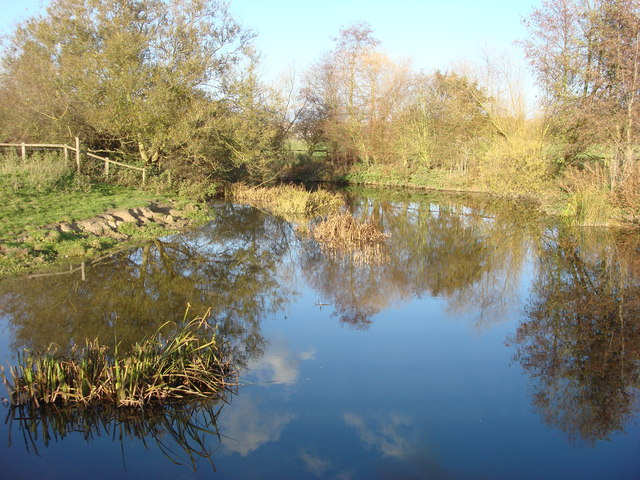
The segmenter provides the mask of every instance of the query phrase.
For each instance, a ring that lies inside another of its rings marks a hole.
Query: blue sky
[[[526,36],[522,21],[542,0],[328,0],[319,1],[298,0],[230,0],[231,11],[240,22],[257,33],[257,46],[263,57],[263,74],[268,79],[276,79],[279,73],[294,68],[298,75],[332,47],[331,39],[340,29],[355,22],[364,21],[370,24],[386,52],[395,58],[410,58],[415,68],[430,71],[437,68],[443,70],[458,62],[478,59],[483,48],[490,51],[507,52],[516,62],[524,62],[521,51],[513,42]],[[0,0],[0,34],[7,34],[18,20],[44,11],[47,0]]]

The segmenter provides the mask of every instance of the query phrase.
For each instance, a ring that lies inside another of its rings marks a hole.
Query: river
[[[350,210],[359,219],[374,222],[389,235],[375,250],[343,251],[320,245],[292,223],[246,206],[223,203],[212,204],[212,221],[186,233],[162,238],[102,259],[54,272],[0,280],[0,360],[11,365],[22,348],[43,349],[53,342],[63,350],[88,338],[124,348],[156,330],[164,322],[197,314],[212,308],[212,318],[240,371],[240,387],[225,399],[173,408],[151,417],[122,415],[104,410],[50,416],[1,408],[0,463],[3,478],[302,479],[324,478],[347,479],[636,479],[640,477],[639,389],[640,385],[640,233],[628,230],[575,229],[536,215],[527,205],[478,196],[414,193],[362,189],[343,192]]]

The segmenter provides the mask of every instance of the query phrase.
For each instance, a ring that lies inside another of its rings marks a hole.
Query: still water
[[[106,411],[72,412],[52,417],[0,408],[0,473],[1,478],[306,479],[640,479],[640,235],[628,231],[572,229],[536,218],[526,206],[477,198],[361,190],[344,194],[355,217],[377,223],[390,235],[376,251],[340,252],[321,246],[286,221],[245,206],[213,204],[211,222],[185,234],[167,237],[67,271],[0,281],[0,353],[3,364],[15,362],[15,352],[25,347],[40,349],[54,342],[63,349],[90,337],[125,348],[170,320],[181,320],[188,303],[194,315],[212,307],[212,318],[230,347],[243,379],[237,392],[225,399],[136,416]]]

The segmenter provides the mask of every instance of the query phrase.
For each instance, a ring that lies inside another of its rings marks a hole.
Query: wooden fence
[[[79,138],[75,136],[75,146],[71,146],[66,144],[34,144],[18,143],[14,144],[8,143],[0,143],[0,147],[19,148],[22,160],[26,160],[26,148],[36,148],[40,149],[45,148],[59,149],[63,150],[65,161],[69,162],[69,152],[73,152],[75,156],[75,160],[77,172],[80,173],[81,163],[81,156],[83,154],[92,159],[104,162],[104,174],[108,177],[110,170],[110,164],[117,165],[128,169],[140,171],[142,174],[142,184],[146,184],[146,169],[142,167],[137,167],[125,164],[105,157],[99,156],[90,152],[81,150]]]

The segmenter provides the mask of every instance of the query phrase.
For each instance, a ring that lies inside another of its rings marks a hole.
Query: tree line
[[[214,0],[54,0],[43,16],[30,19],[15,29],[4,48],[0,73],[0,138],[5,141],[61,140],[80,135],[93,150],[112,153],[126,161],[144,163],[186,178],[262,181],[307,173],[330,176],[373,169],[411,174],[444,175],[453,183],[490,190],[532,193],[543,189],[564,192],[575,215],[599,202],[606,208],[615,206],[637,214],[640,201],[639,132],[640,56],[640,2],[636,0],[545,0],[525,19],[528,35],[521,43],[544,97],[537,114],[530,115],[518,71],[499,58],[489,56],[482,65],[431,72],[415,71],[409,62],[388,57],[368,24],[354,24],[338,32],[331,49],[286,90],[263,83],[258,74],[257,38],[231,16],[227,4]]]

